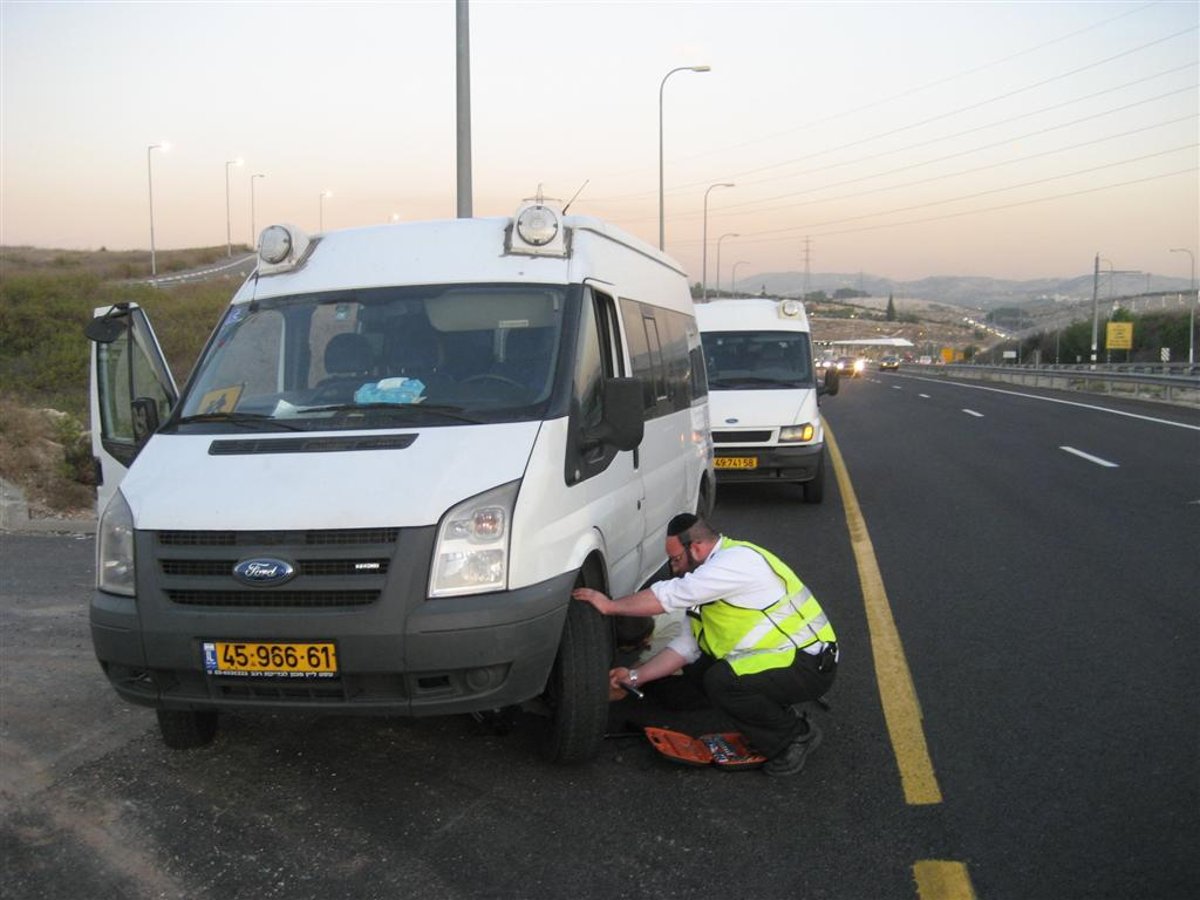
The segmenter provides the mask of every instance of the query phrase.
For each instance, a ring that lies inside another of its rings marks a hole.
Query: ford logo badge
[[[259,586],[273,586],[285,583],[295,575],[295,568],[286,561],[274,558],[252,558],[240,562],[232,568],[234,577],[245,584]]]

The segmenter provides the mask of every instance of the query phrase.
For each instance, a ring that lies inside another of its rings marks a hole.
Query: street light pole
[[[680,71],[709,72],[711,67],[707,65],[677,67],[667,72],[660,83],[659,100],[659,250],[665,249],[664,187],[663,123],[663,92],[667,79],[673,74]]]
[[[153,150],[160,149],[166,152],[170,146],[164,141],[157,144],[149,145],[147,149],[147,163],[149,206],[150,236],[150,245],[152,276],[156,274],[156,264],[154,220],[151,156]]]
[[[1189,355],[1188,360],[1190,366],[1195,364],[1195,317],[1196,307],[1200,302],[1200,295],[1197,295],[1197,286],[1195,274],[1195,258],[1193,252],[1186,248],[1175,248],[1168,252],[1183,252],[1188,253],[1191,263],[1191,281],[1190,279],[1192,297],[1189,324]]]
[[[704,195],[703,220],[702,255],[702,301],[707,301],[707,215],[708,197],[711,190],[720,187],[734,187],[734,183],[718,183],[709,186]]]
[[[716,291],[718,296],[721,296],[720,277],[720,263],[721,241],[729,237],[739,237],[740,235],[736,233],[727,233],[720,236],[717,241],[716,274]]]
[[[230,166],[241,166],[244,161],[240,158],[225,162],[225,185],[227,216],[227,256],[232,257],[231,232],[230,195],[230,181],[229,170]]]
[[[323,233],[323,205],[324,199],[333,196],[332,191],[328,190],[323,190],[319,196],[319,222],[318,233]]]
[[[731,293],[736,292],[736,273],[737,267],[744,264],[748,264],[748,261],[738,261],[734,263],[732,270],[731,283]]]
[[[250,180],[250,197],[251,219],[251,228],[250,232],[251,240],[255,248],[257,248],[257,238],[255,208],[255,179],[266,178],[265,174],[257,173],[259,174],[252,174]]]

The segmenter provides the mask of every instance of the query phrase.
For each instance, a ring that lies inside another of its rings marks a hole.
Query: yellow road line
[[[906,802],[911,805],[936,804],[943,800],[932,765],[923,731],[919,704],[867,529],[845,465],[832,431],[826,423],[825,435],[841,494],[863,594],[871,640],[872,651],[884,714],[899,769]]]
[[[913,867],[914,877],[916,881],[920,900],[975,900],[975,894],[965,865],[957,862],[941,860],[922,860],[916,862]]]

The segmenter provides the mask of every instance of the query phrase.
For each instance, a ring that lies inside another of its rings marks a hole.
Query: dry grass
[[[78,479],[92,480],[90,448],[76,422],[68,415],[54,410],[34,409],[24,406],[8,397],[0,397],[0,477],[22,489],[33,517],[85,517],[94,514],[95,487]]]

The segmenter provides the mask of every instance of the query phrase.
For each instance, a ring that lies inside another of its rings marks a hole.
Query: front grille
[[[386,558],[368,559],[317,559],[300,561],[297,566],[298,574],[302,576],[337,576],[352,575],[357,576],[384,575],[388,572],[390,560]],[[164,575],[177,576],[220,577],[230,575],[238,560],[231,559],[209,560],[177,559],[160,559],[160,569]]]
[[[281,531],[163,531],[158,533],[158,543],[163,546],[277,546],[283,544],[301,544],[307,546],[317,546],[363,544],[394,544],[399,536],[399,528],[366,528],[362,529],[336,529]]]
[[[361,608],[378,602],[383,595],[403,540],[400,528],[232,531],[173,530],[146,534],[144,539],[156,562],[155,589],[168,603],[191,608],[202,607],[248,610]],[[239,563],[257,557],[277,558],[293,566],[294,574],[284,583],[272,585],[241,582],[233,573]],[[424,551],[413,558],[428,559]]]
[[[378,600],[380,592],[371,590],[363,591],[315,591],[245,590],[220,590],[168,589],[164,592],[169,600],[181,605],[269,608],[294,607],[301,608],[352,607],[368,605]]]
[[[713,444],[765,444],[770,442],[773,432],[769,430],[761,430],[757,431],[712,431]]]

